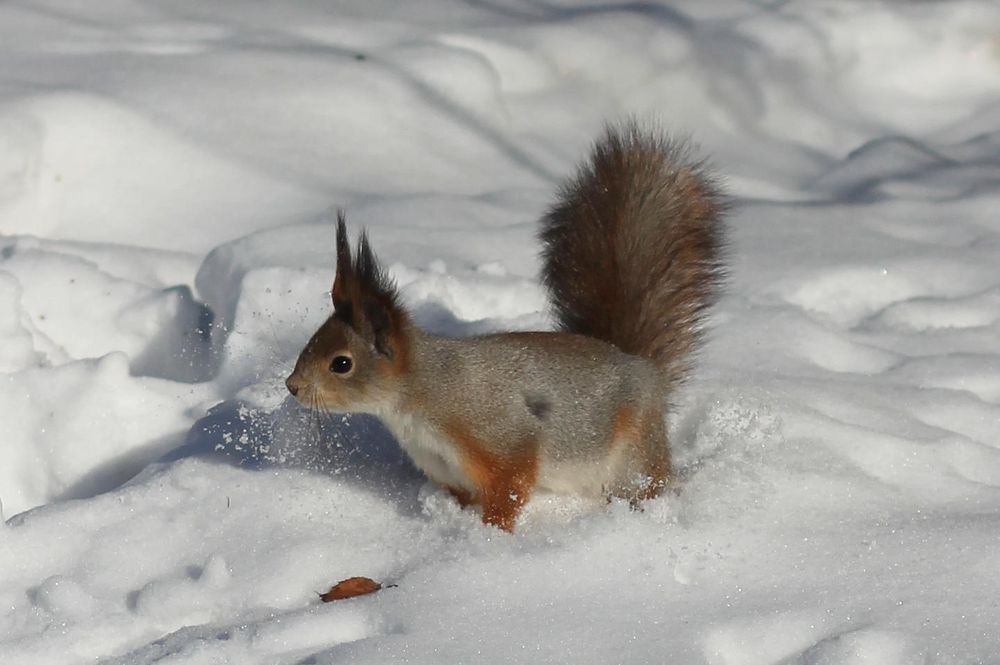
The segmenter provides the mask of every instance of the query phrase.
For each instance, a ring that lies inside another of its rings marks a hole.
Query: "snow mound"
[[[708,663],[724,665],[896,665],[994,662],[1000,649],[996,534],[1000,523],[1000,220],[998,4],[980,0],[933,3],[691,2],[606,3],[360,2],[254,5],[120,1],[87,5],[49,0],[0,4],[0,540],[0,663],[332,663],[441,662]],[[712,313],[709,340],[669,416],[677,487],[641,508],[542,494],[531,498],[513,536],[498,532],[423,478],[376,419],[308,412],[289,399],[282,383],[304,342],[330,313],[335,209],[345,208],[352,234],[365,228],[420,326],[451,336],[551,326],[538,276],[536,221],[604,121],[634,114],[699,141],[732,194],[728,291]],[[385,584],[379,593],[323,605],[317,593],[358,574]]]

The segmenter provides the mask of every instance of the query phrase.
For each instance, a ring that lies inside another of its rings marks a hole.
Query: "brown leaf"
[[[336,584],[328,591],[320,596],[322,602],[329,602],[372,593],[381,589],[382,585],[367,577],[353,577],[341,581]]]

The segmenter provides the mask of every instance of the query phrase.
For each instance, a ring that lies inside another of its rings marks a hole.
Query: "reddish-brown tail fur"
[[[600,338],[631,354],[652,358],[662,369],[668,387],[682,380],[688,372],[691,355],[697,346],[704,312],[713,300],[722,277],[721,256],[723,237],[721,218],[727,203],[699,161],[691,159],[689,145],[632,122],[609,126],[575,176],[562,186],[558,200],[542,220],[540,235],[543,245],[543,283],[547,286],[560,330]]]

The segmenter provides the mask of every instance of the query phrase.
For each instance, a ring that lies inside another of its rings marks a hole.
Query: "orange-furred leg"
[[[669,444],[662,414],[657,410],[650,410],[646,415],[643,423],[642,440],[646,443],[643,447],[644,452],[647,481],[637,494],[638,501],[654,498],[659,495],[666,489],[672,473]]]
[[[610,445],[625,445],[631,448],[628,477],[623,478],[623,484],[610,492],[612,496],[628,499],[633,509],[640,509],[641,502],[655,497],[662,493],[668,484],[671,473],[669,450],[662,414],[656,409],[647,409],[642,415],[628,405],[618,411],[616,417]]]
[[[476,498],[483,510],[482,521],[509,532],[513,530],[518,514],[530,496],[537,479],[538,469],[538,456],[535,441],[530,439],[505,448],[512,452],[502,454],[495,452],[486,446],[461,423],[452,421],[445,429],[460,452],[461,461],[465,472],[477,489]]]
[[[509,461],[481,479],[482,487],[483,522],[497,527],[505,531],[512,532],[521,509],[531,495],[537,475],[537,455],[532,454],[529,459],[519,459],[513,462]]]

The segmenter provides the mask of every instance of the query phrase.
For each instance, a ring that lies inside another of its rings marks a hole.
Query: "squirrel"
[[[575,175],[562,184],[557,199],[540,221],[542,282],[549,292],[557,331],[513,332],[462,338],[435,336],[417,328],[401,301],[395,284],[378,261],[363,230],[352,256],[343,211],[338,212],[335,277],[332,289],[333,314],[306,343],[285,386],[305,406],[336,412],[366,412],[380,417],[418,468],[465,505],[479,504],[483,522],[511,532],[523,506],[536,489],[610,499],[619,496],[635,504],[662,492],[673,477],[665,418],[671,395],[687,375],[702,332],[705,311],[714,301],[723,276],[725,197],[702,161],[693,159],[688,144],[632,121],[608,125]]]

